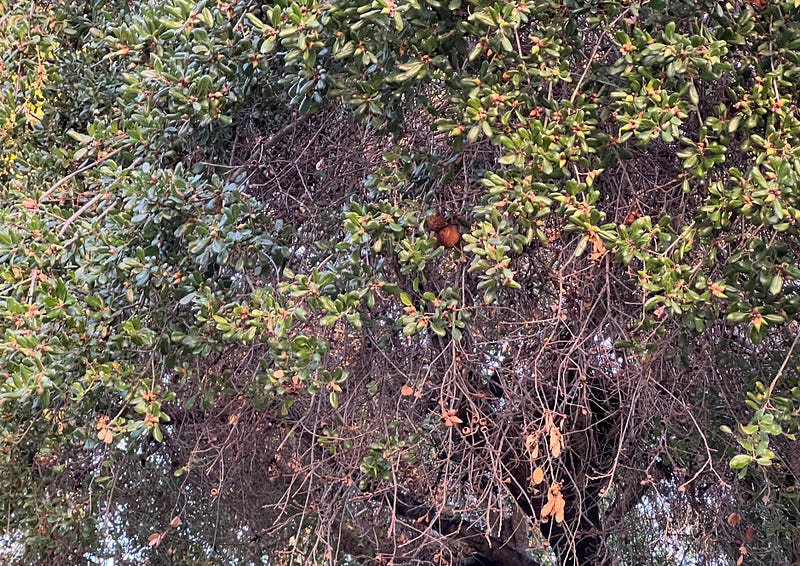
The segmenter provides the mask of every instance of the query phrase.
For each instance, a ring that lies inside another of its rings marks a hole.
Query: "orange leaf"
[[[532,459],[535,460],[539,457],[539,431],[536,432],[528,435],[525,440],[525,444],[526,448],[531,454]]]
[[[630,226],[635,220],[642,216],[642,212],[638,209],[634,209],[628,212],[625,218],[624,223],[626,226]]]
[[[548,500],[543,507],[541,511],[542,521],[545,522],[548,516],[553,515],[558,523],[563,522],[564,518],[565,502],[560,491],[560,483],[553,483],[548,490]]]
[[[31,210],[37,210],[39,207],[39,202],[31,198],[24,198],[22,202],[23,206],[28,209]]]
[[[158,547],[162,541],[165,533],[151,533],[148,538],[148,546]]]
[[[559,492],[559,494],[555,504],[555,521],[560,524],[564,521],[565,515],[565,501]]]
[[[756,530],[753,526],[751,526],[746,529],[745,536],[745,541],[749,543],[752,542],[755,534]]]
[[[171,527],[175,528],[182,524],[182,522],[180,518],[180,516],[176,516],[171,520],[170,525]]]
[[[741,521],[741,517],[738,513],[734,512],[727,517],[727,522],[730,526],[735,527],[739,525]]]
[[[463,420],[458,417],[456,409],[450,409],[443,412],[443,418],[445,426],[452,427],[457,424],[462,424]]]
[[[532,481],[534,485],[537,485],[541,483],[544,479],[544,472],[542,468],[541,467],[537,467],[533,472],[532,477]]]
[[[589,234],[589,240],[592,244],[593,250],[590,255],[590,261],[597,261],[604,257],[607,251],[603,242],[597,234]]]
[[[555,426],[550,429],[550,441],[549,445],[551,454],[556,458],[560,456],[563,445],[563,438],[559,429]]]
[[[402,386],[401,391],[401,395],[404,396],[411,396],[414,392],[413,388],[407,384],[406,384]]]
[[[542,520],[545,521],[546,519],[553,511],[555,504],[554,500],[549,499],[542,508],[541,512]]]

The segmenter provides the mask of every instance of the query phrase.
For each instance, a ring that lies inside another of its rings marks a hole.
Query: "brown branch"
[[[508,543],[470,526],[464,519],[457,515],[440,513],[432,507],[418,501],[413,496],[398,493],[395,495],[387,494],[388,503],[399,514],[411,521],[417,521],[423,517],[435,517],[432,522],[432,528],[444,536],[457,535],[458,542],[466,545],[483,559],[483,563],[499,566],[540,566],[542,565],[526,553],[515,548]]]
[[[287,135],[299,126],[306,122],[311,117],[312,113],[306,113],[283,127],[266,141],[260,148],[263,151],[270,149],[283,139]]]
[[[61,186],[73,178],[80,174],[97,166],[110,159],[122,151],[130,147],[130,144],[126,144],[97,159],[97,160],[78,169],[56,182],[38,198],[40,203],[46,199],[56,190]]]
[[[63,224],[58,234],[59,237],[63,236],[68,228],[73,223],[85,212],[102,199],[110,197],[110,193],[101,193],[96,195],[81,207],[69,218]]]
[[[284,126],[263,143],[255,149],[262,153],[272,148],[298,127],[306,122],[314,114],[310,112],[301,116]],[[237,167],[231,171],[228,176],[229,179],[235,179],[241,172],[247,168],[247,161],[244,164]]]

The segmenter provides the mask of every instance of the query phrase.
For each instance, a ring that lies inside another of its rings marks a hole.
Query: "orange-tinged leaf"
[[[744,537],[746,542],[751,543],[753,540],[756,531],[755,527],[751,526],[747,528],[745,533],[745,537]]]
[[[540,484],[544,479],[544,471],[540,466],[534,469],[532,476],[532,481],[534,485]]]
[[[180,516],[176,516],[171,520],[170,525],[171,527],[175,528],[182,524],[182,522],[180,518]]]
[[[598,235],[594,235],[589,237],[593,247],[593,250],[588,258],[592,261],[598,261],[606,255],[607,251],[603,242]]]
[[[536,433],[530,434],[526,437],[525,443],[526,449],[530,452],[531,456],[534,461],[538,458],[539,454],[539,434],[538,430]]]
[[[463,420],[457,416],[457,411],[454,409],[450,409],[443,412],[443,420],[446,427],[452,427],[458,424],[462,424]]]
[[[739,525],[741,521],[741,517],[738,513],[734,512],[727,517],[727,522],[730,526],[735,527]]]
[[[724,284],[717,282],[712,282],[708,287],[711,293],[715,296],[719,298],[727,298],[727,294],[726,296],[725,293],[726,288]]]
[[[556,458],[560,456],[563,445],[563,438],[559,429],[554,426],[550,431],[550,441],[549,445],[551,454]]]
[[[148,538],[148,546],[158,547],[162,541],[165,533],[151,533]]]
[[[407,384],[406,384],[402,386],[401,391],[401,395],[404,396],[411,396],[414,392],[413,388]]]
[[[624,220],[624,224],[629,227],[634,221],[642,216],[642,212],[637,209],[631,209],[628,213]]]
[[[555,512],[555,521],[559,524],[563,522],[565,517],[565,502],[562,496],[557,501],[555,507],[556,507]]]
[[[549,516],[553,516],[558,524],[564,521],[565,501],[560,491],[560,483],[554,483],[549,487],[547,496],[548,500],[542,508],[541,513],[541,518],[544,523]]]
[[[750,314],[750,321],[754,328],[758,331],[765,324],[765,320],[757,306]]]
[[[552,514],[553,510],[554,510],[555,504],[554,500],[549,499],[542,508],[541,513],[542,519],[543,521]]]
[[[23,206],[27,209],[32,210],[37,210],[39,207],[39,203],[38,201],[31,198],[24,198],[22,202]]]

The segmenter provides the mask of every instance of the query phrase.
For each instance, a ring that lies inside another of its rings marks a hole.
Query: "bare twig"
[[[99,193],[82,206],[69,218],[63,224],[58,234],[59,237],[63,236],[70,225],[82,215],[86,211],[99,201],[102,199],[110,197],[110,193]]]
[[[93,162],[82,167],[64,177],[55,183],[38,198],[40,203],[46,199],[55,191],[64,184],[78,175],[97,166],[110,159],[125,149],[130,147],[130,144],[126,144],[99,158]]]
[[[768,391],[768,398],[771,398],[773,391],[779,380],[783,374],[787,366],[793,352],[797,344],[800,339],[800,331],[798,331],[790,347],[788,352],[775,376],[771,382]]]

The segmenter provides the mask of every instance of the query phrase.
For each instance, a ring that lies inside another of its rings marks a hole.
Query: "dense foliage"
[[[0,2],[0,510],[7,520],[0,550],[3,563],[232,564],[358,563],[429,564],[779,564],[800,560],[798,520],[800,380],[797,361],[800,255],[800,1],[476,0],[78,1]]]

